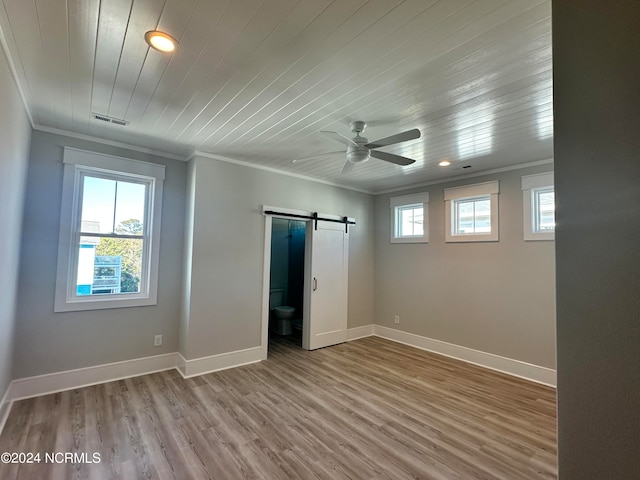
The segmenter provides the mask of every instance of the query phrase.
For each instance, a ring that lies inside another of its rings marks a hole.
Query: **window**
[[[499,241],[498,222],[498,205],[499,183],[495,181],[479,184],[445,189],[444,193],[446,216],[446,242],[474,242]]]
[[[422,193],[390,198],[391,218],[391,243],[424,243],[428,242],[428,206],[429,198],[428,193]]]
[[[522,178],[524,225],[524,239],[528,241],[543,240],[554,240],[555,236],[555,197],[553,172],[524,176]]]
[[[73,149],[65,147],[62,207],[55,304],[55,312],[87,310],[156,304],[161,204],[164,173],[164,166]]]

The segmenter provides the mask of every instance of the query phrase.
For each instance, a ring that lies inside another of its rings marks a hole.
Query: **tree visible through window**
[[[140,290],[140,284],[142,271],[142,257],[143,253],[142,242],[136,239],[126,239],[106,238],[102,237],[100,242],[96,247],[96,258],[101,257],[112,257],[120,259],[120,293],[138,293]],[[117,226],[115,230],[117,234],[141,235],[143,225],[141,221],[137,219],[130,219],[122,222]],[[115,275],[115,271],[112,267],[111,272]]]

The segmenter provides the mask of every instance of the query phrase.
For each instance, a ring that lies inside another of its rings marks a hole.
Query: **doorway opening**
[[[271,256],[269,294],[269,343],[270,347],[274,344],[302,347],[305,275],[305,254],[307,230],[307,222],[282,218],[273,218],[271,232]]]
[[[262,358],[267,359],[270,346],[277,342],[289,342],[290,347],[312,350],[338,344],[347,341],[348,251],[349,228],[356,224],[355,219],[349,217],[263,206],[265,223],[261,342]],[[286,258],[286,268],[282,263],[281,258]],[[276,308],[281,313],[276,316]]]

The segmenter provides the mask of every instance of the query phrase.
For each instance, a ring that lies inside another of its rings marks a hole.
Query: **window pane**
[[[147,184],[113,180],[88,176],[84,177],[81,222],[81,228],[83,232],[100,233],[142,234],[144,219]]]
[[[399,221],[398,236],[402,237],[405,236],[422,236],[424,232],[423,221],[423,207],[400,207],[398,210],[398,219]]]
[[[145,209],[146,188],[146,184],[141,184],[118,181],[117,185],[115,225],[115,232],[125,234],[135,234],[142,235]]]
[[[113,226],[115,203],[116,181],[107,179],[85,176],[83,186],[81,226],[83,232],[106,233],[113,233]]]
[[[534,227],[536,232],[543,232],[554,231],[555,227],[555,195],[553,190],[546,190],[534,191],[535,219],[534,218],[535,223]]]
[[[84,296],[89,295],[97,295],[131,293],[140,293],[142,269],[143,239],[128,239],[101,237],[81,237],[81,242],[79,248],[76,294]]]
[[[490,199],[483,199],[455,201],[455,234],[461,234],[491,233],[491,204]]]

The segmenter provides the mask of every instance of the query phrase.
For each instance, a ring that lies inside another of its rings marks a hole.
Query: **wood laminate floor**
[[[0,464],[0,479],[229,479],[490,479],[556,479],[555,391],[548,388],[382,339],[371,337],[307,353],[284,342],[272,342],[268,361],[184,380],[175,370],[15,402],[0,440],[0,452],[75,452],[92,458],[93,452],[100,453],[100,463],[74,463]]]

